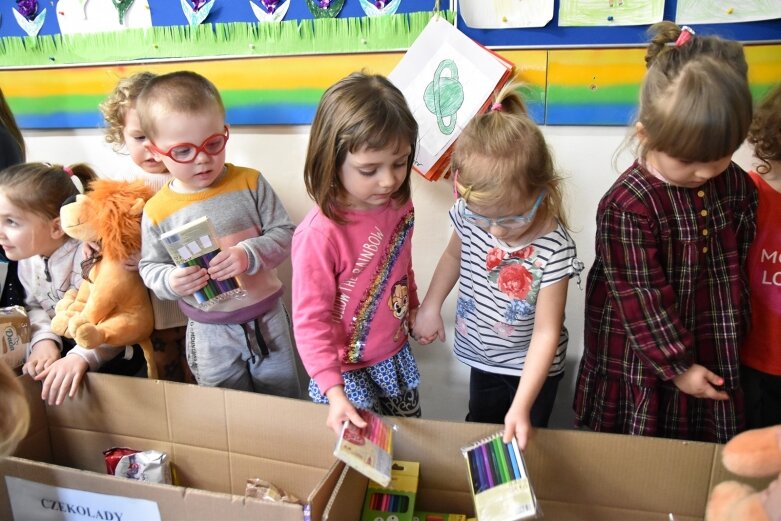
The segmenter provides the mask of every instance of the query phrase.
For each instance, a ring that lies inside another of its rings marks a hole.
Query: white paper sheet
[[[14,519],[19,520],[54,521],[83,521],[87,519],[96,519],[106,521],[160,521],[161,519],[157,503],[147,500],[102,494],[61,487],[55,487],[6,475],[5,479]]]
[[[518,28],[543,27],[549,23],[553,16],[554,0],[459,0],[458,9],[467,26],[474,28],[494,29],[499,28]]]
[[[729,23],[764,20],[781,18],[781,0],[678,0],[676,14],[676,23],[683,24]]]

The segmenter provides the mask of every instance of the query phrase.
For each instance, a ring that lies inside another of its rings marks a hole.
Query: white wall
[[[572,423],[571,405],[574,379],[582,350],[583,309],[586,272],[594,257],[593,245],[596,206],[601,196],[618,175],[613,157],[624,141],[626,130],[622,127],[544,127],[544,131],[560,171],[567,179],[568,212],[579,255],[587,267],[583,274],[583,291],[572,281],[569,289],[566,324],[571,334],[567,362],[567,375],[561,386],[551,427],[570,427]],[[302,175],[309,127],[243,127],[232,129],[226,160],[235,164],[257,168],[263,172],[281,198],[293,220],[298,223],[312,206],[305,190]],[[468,369],[454,359],[448,341],[414,348],[422,375],[421,397],[424,417],[436,419],[462,420],[466,414],[468,398]],[[449,236],[447,211],[453,202],[452,189],[447,181],[431,183],[413,173],[413,199],[416,209],[416,224],[413,245],[414,266],[421,299],[425,294],[432,273]],[[64,164],[88,162],[102,175],[110,177],[113,171],[129,169],[129,158],[117,155],[104,143],[100,130],[25,131],[29,161],[45,161]],[[443,313],[448,329],[448,339],[452,338],[455,290],[445,304]],[[630,152],[623,152],[615,162],[621,171],[631,162]],[[290,283],[290,267],[288,263],[279,270],[284,282]],[[742,148],[737,157],[740,163],[746,165],[749,153]]]

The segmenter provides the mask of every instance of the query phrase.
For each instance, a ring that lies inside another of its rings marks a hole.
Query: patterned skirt
[[[408,342],[396,355],[375,365],[342,373],[344,384],[344,389],[348,399],[358,408],[378,410],[380,398],[389,398],[402,397],[406,392],[419,386],[420,382],[420,376],[418,368]],[[308,391],[311,399],[316,403],[327,404],[329,400],[321,392],[314,380],[310,380]]]

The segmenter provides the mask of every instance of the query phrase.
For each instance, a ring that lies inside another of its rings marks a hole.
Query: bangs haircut
[[[149,137],[156,137],[156,122],[159,118],[171,113],[186,114],[201,114],[216,109],[225,118],[225,108],[219,92],[213,83],[201,75],[191,71],[179,71],[151,78],[139,95],[136,106],[142,128]]]
[[[409,142],[410,152],[407,162],[407,174],[401,188],[391,196],[398,204],[406,203],[410,198],[410,174],[415,155],[418,133],[418,125],[409,109],[402,93],[384,76],[353,73],[332,86],[324,93],[313,120],[304,171],[305,184],[309,195],[316,203],[325,216],[339,223],[345,222],[338,209],[340,198],[345,194],[338,173],[346,159],[347,153],[356,153],[363,149],[382,150],[391,146],[397,154]]]
[[[697,162],[710,162],[732,155],[740,146],[746,137],[752,120],[752,100],[747,80],[732,67],[726,67],[710,57],[695,58],[680,67],[676,75],[665,74],[663,55],[649,70],[641,88],[640,106],[638,121],[643,125],[643,137],[640,141],[640,156],[644,158],[650,150],[660,151],[676,159]]]

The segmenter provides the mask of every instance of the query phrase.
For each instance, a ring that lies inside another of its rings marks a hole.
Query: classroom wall
[[[551,427],[566,428],[572,426],[571,406],[574,380],[582,349],[583,310],[586,272],[594,257],[593,244],[596,207],[601,196],[619,174],[632,161],[628,149],[614,158],[614,154],[623,144],[627,130],[622,127],[542,127],[561,173],[566,177],[568,212],[579,255],[587,267],[582,276],[582,290],[573,279],[570,284],[566,313],[566,324],[571,334],[567,361],[567,374],[560,388]],[[227,160],[236,164],[258,168],[264,173],[282,200],[293,220],[298,223],[312,205],[306,193],[302,176],[309,126],[285,127],[237,127],[232,129],[227,151]],[[468,370],[452,356],[450,344],[446,342],[413,347],[422,373],[421,399],[424,417],[432,419],[461,420],[466,414],[468,398]],[[446,180],[430,183],[413,173],[413,198],[417,216],[413,246],[413,260],[421,300],[450,233],[447,212],[453,201],[452,188]],[[102,175],[107,176],[130,167],[129,158],[118,155],[105,143],[99,130],[25,131],[29,161],[45,161],[65,164],[88,162]],[[453,336],[455,290],[447,300],[443,312],[449,340]],[[735,157],[744,168],[750,166],[750,152],[743,147]],[[287,263],[279,269],[283,281],[289,285],[291,266]]]

